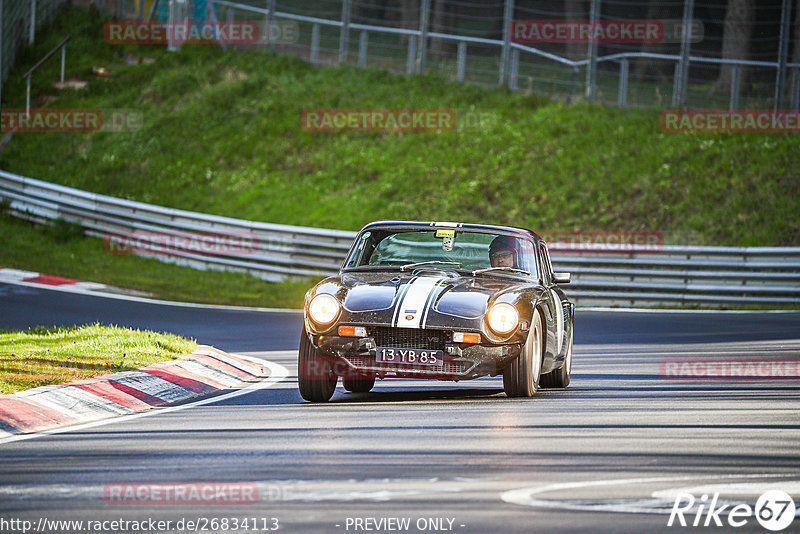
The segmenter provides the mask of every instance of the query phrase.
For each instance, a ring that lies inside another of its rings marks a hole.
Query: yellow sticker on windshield
[[[455,230],[445,230],[441,229],[443,230],[437,230],[435,233],[435,237],[438,238],[454,238],[455,236]]]

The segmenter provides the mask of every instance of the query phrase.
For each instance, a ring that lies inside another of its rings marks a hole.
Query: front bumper
[[[340,375],[350,373],[373,374],[380,378],[390,376],[402,378],[420,378],[458,381],[472,379],[484,376],[495,376],[501,373],[504,368],[520,354],[522,344],[517,342],[499,345],[446,342],[435,349],[444,351],[444,356],[440,365],[429,365],[380,362],[376,362],[376,338],[371,336],[359,338],[334,335],[314,336],[314,344],[318,346],[322,355],[333,362],[335,372]],[[408,346],[396,348],[432,349],[427,346]]]

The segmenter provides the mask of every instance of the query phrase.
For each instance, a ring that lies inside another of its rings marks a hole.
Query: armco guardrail
[[[262,223],[162,207],[88,192],[0,171],[0,195],[11,213],[22,218],[43,223],[60,219],[80,224],[88,235],[107,239],[135,237],[138,244],[152,247],[152,257],[201,269],[244,271],[266,280],[277,281],[292,276],[323,276],[337,271],[355,236],[354,232]],[[567,243],[551,243],[550,247],[556,270],[572,272],[573,277],[568,294],[580,304],[623,305],[800,305],[800,247],[755,247],[633,246],[612,252],[600,252]],[[199,250],[191,236],[245,236],[247,251],[221,249]],[[166,251],[160,248],[160,235],[177,236]]]

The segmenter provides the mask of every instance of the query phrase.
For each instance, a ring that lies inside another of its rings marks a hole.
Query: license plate
[[[437,366],[443,364],[443,351],[436,350],[404,349],[381,347],[376,348],[376,362],[388,363],[409,364]]]

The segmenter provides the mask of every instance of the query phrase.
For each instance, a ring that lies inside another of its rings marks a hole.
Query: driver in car
[[[489,251],[490,262],[492,267],[502,267],[517,268],[515,259],[519,250],[517,240],[515,237],[501,235],[495,238],[490,244]]]

